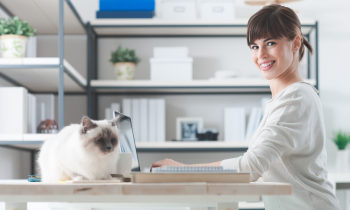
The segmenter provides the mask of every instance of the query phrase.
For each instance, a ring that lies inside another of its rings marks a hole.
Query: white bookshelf
[[[267,80],[263,79],[251,79],[247,78],[243,79],[237,78],[239,79],[221,80],[204,80],[182,81],[161,81],[139,80],[126,81],[108,80],[91,80],[91,87],[95,89],[99,92],[162,92],[166,93],[167,92],[180,91],[185,92],[189,91],[194,92],[237,92],[251,91],[254,90],[255,92],[270,91],[269,84]],[[313,79],[312,79],[303,80],[313,85],[317,82]]]
[[[91,26],[95,28],[96,33],[99,35],[173,35],[171,36],[180,35],[240,35],[244,36],[246,35],[248,19],[215,20],[204,20],[200,19],[186,20],[173,20],[152,18],[154,19],[95,19],[90,21]],[[303,34],[309,34],[312,29],[312,25],[317,21],[309,19],[305,19],[301,21]]]
[[[57,92],[59,84],[59,57],[54,57],[52,58],[16,58],[12,59],[0,58],[0,73],[22,85],[28,89],[33,92]],[[85,78],[68,62],[64,59],[64,67],[65,71],[64,78],[64,90],[67,92],[84,92],[84,87],[86,87],[87,82]]]

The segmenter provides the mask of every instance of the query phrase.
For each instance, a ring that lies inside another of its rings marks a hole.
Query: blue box
[[[96,14],[96,18],[100,19],[101,18],[153,18],[154,14],[154,11],[97,11]]]
[[[155,0],[100,0],[99,5],[99,11],[154,11],[155,9]]]

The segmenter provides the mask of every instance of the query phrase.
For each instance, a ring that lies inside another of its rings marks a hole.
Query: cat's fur
[[[116,173],[117,162],[120,150],[120,145],[118,133],[116,127],[118,118],[116,118],[111,121],[104,120],[98,121],[91,120],[87,117],[84,117],[81,124],[73,124],[62,129],[55,138],[47,140],[43,145],[40,150],[38,161],[39,170],[40,170],[42,178],[42,182],[54,182],[68,180],[96,180],[111,179],[110,174]]]

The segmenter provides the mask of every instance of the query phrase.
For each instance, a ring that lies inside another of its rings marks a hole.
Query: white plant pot
[[[115,72],[115,76],[117,80],[133,80],[135,72],[136,64],[131,62],[119,62],[114,64]]]
[[[2,57],[5,58],[21,58],[25,57],[26,48],[27,38],[26,36],[16,35],[2,35],[1,37],[0,35],[1,43],[1,49]]]
[[[336,159],[337,158],[336,162],[337,172],[340,173],[344,173],[348,172],[349,166],[349,150],[338,150]]]

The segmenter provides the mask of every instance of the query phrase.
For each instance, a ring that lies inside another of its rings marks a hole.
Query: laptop
[[[139,173],[141,168],[140,166],[136,147],[133,130],[131,120],[131,118],[116,111],[114,111],[113,114],[114,118],[119,116],[117,128],[119,130],[120,146],[121,153],[132,153],[132,171],[139,171]]]

